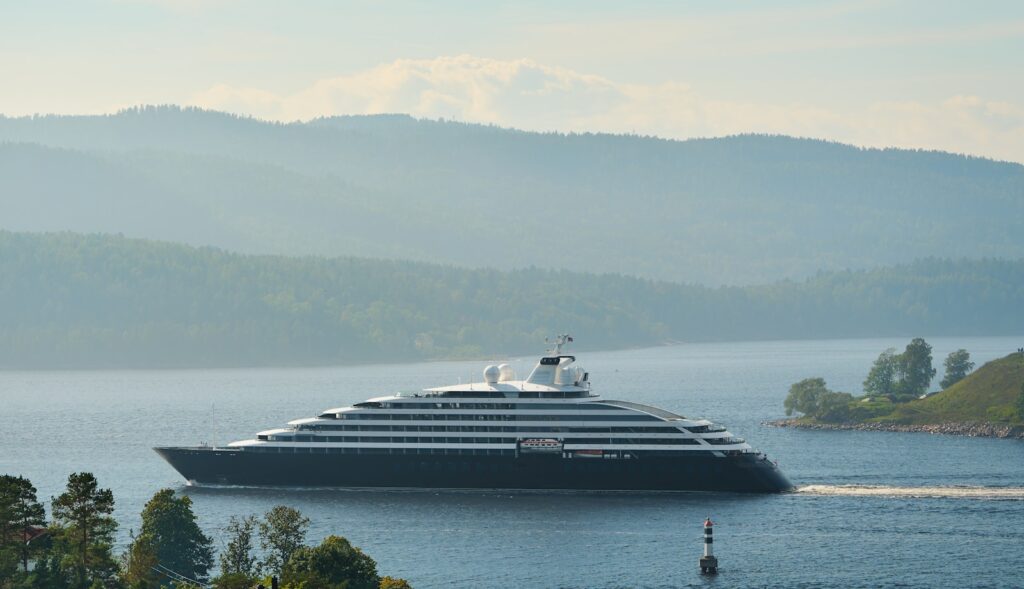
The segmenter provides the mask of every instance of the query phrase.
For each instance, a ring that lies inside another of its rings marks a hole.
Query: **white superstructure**
[[[574,356],[562,354],[562,348],[572,339],[561,335],[548,355],[541,358],[527,378],[518,381],[508,364],[486,366],[482,382],[433,388],[414,394],[399,394],[373,398],[348,407],[330,408],[316,417],[291,421],[287,427],[259,432],[255,439],[233,442],[230,446],[248,451],[314,453],[519,455],[524,452],[559,453],[564,458],[634,459],[644,455],[706,453],[721,457],[731,454],[754,452],[744,440],[733,436],[724,427],[702,419],[690,419],[654,407],[626,401],[605,400],[590,391],[589,375],[576,365]]]

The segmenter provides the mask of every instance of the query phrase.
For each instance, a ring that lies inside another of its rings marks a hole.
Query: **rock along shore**
[[[918,425],[899,424],[890,422],[850,423],[835,423],[801,422],[795,419],[783,419],[764,422],[765,425],[776,427],[790,427],[817,430],[848,430],[869,431],[914,432],[975,437],[985,437],[1019,439],[1024,440],[1024,427],[982,422],[952,422],[936,424]]]

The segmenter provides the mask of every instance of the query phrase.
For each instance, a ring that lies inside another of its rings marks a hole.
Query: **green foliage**
[[[949,422],[990,422],[1010,424],[1024,422],[1018,415],[1015,409],[1024,380],[1024,363],[1018,353],[989,362],[947,389],[923,399],[897,404],[891,413],[875,418],[875,420],[914,424],[929,424]]]
[[[865,392],[871,395],[889,397],[893,397],[897,389],[897,375],[899,364],[899,357],[896,353],[894,348],[889,348],[879,355],[863,384]]]
[[[229,540],[220,555],[220,568],[222,575],[233,575],[237,577],[254,577],[258,575],[256,559],[252,553],[253,547],[253,536],[257,523],[255,517],[251,516],[240,518],[233,515],[223,533]]]
[[[863,384],[865,392],[870,396],[885,396],[895,401],[904,402],[917,398],[926,392],[936,371],[932,367],[931,346],[920,338],[915,338],[906,347],[902,354],[896,354],[893,347],[883,351],[876,360]]]
[[[905,401],[915,399],[926,393],[936,372],[932,365],[931,346],[921,338],[914,338],[906,347],[904,352],[898,356],[898,368],[899,380],[895,401]]]
[[[10,584],[16,576],[18,572],[18,557],[16,549],[10,546],[0,548],[0,587]]]
[[[45,523],[45,512],[42,504],[38,501],[36,489],[28,479],[19,476],[4,475],[0,477],[0,582],[6,575],[6,563],[11,553],[20,558],[23,573],[28,573],[29,560],[32,553],[33,546],[18,539],[27,534],[31,528],[41,526]]]
[[[966,349],[959,349],[950,353],[944,361],[945,371],[945,375],[940,383],[941,389],[946,389],[963,379],[975,366],[974,362],[970,361],[970,355]]]
[[[813,417],[821,421],[832,423],[840,423],[849,421],[851,413],[851,404],[854,399],[852,395],[848,393],[828,391],[819,401],[819,405],[818,412]]]
[[[849,413],[847,421],[852,422],[862,422],[890,414],[893,410],[895,406],[892,400],[886,397],[875,397],[871,398],[866,397],[855,400],[849,404]]]
[[[0,231],[0,364],[13,367],[178,366],[343,363],[378,360],[406,360],[535,352],[544,335],[570,328],[580,346],[623,347],[657,344],[669,340],[716,340],[877,336],[926,329],[948,333],[1024,333],[1024,262],[924,260],[909,266],[872,271],[822,274],[808,280],[745,288],[715,288],[656,282],[616,275],[593,275],[533,268],[508,271],[456,268],[417,263],[343,258],[292,258],[235,255],[216,250],[101,236],[12,234]]]
[[[154,568],[158,565],[159,561],[153,539],[149,536],[144,535],[136,537],[133,533],[131,542],[122,557],[121,574],[120,579],[128,589],[155,589],[159,586],[163,576],[155,572]]]
[[[803,413],[807,417],[828,422],[842,422],[848,420],[850,415],[850,405],[853,400],[852,394],[829,391],[823,378],[808,378],[792,385],[783,405],[787,415],[791,415],[795,412]]]
[[[224,573],[212,580],[212,587],[215,589],[251,589],[257,585],[257,578],[244,573],[237,573]],[[269,587],[269,582],[264,586]]]
[[[279,574],[295,552],[302,548],[310,521],[297,510],[288,506],[277,505],[265,514],[263,520],[259,522],[260,542],[265,558],[261,564],[262,569],[266,572],[272,574]]]
[[[1017,418],[1019,422],[1024,422],[1024,381],[1022,381],[1015,405],[1016,405]]]
[[[68,480],[66,491],[51,501],[52,516],[60,528],[55,528],[55,549],[62,555],[60,566],[73,588],[86,587],[95,582],[102,582],[114,578],[117,567],[111,555],[111,545],[117,526],[116,522],[111,516],[114,506],[114,499],[110,489],[100,489],[94,476],[90,473],[72,473]]]
[[[284,568],[282,581],[289,584],[328,589],[378,589],[380,582],[375,561],[356,547],[352,546],[347,539],[337,536],[329,536],[317,547],[301,547],[293,553]]]
[[[69,587],[66,577],[62,573],[59,565],[61,556],[52,544],[43,549],[36,559],[32,571],[28,574],[23,576],[19,589],[65,589]]]
[[[146,504],[141,514],[142,522],[140,537],[147,539],[152,546],[160,565],[182,576],[199,581],[204,581],[213,562],[212,540],[203,533],[196,522],[196,518],[191,508],[192,502],[188,496],[177,496],[172,489],[162,489]]]
[[[786,415],[790,416],[797,412],[812,416],[817,412],[819,399],[828,391],[824,379],[817,377],[805,379],[792,385],[784,402]]]

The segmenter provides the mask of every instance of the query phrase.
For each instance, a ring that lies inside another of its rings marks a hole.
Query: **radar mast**
[[[546,337],[545,342],[548,343],[553,343],[553,347],[547,351],[554,356],[560,356],[562,353],[562,347],[574,341],[573,337],[568,334],[560,334],[554,338],[553,342],[549,341]]]

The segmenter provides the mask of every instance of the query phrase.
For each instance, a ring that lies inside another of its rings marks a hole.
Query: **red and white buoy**
[[[717,574],[718,563],[716,558],[713,554],[713,523],[709,516],[704,522],[703,532],[704,530],[704,550],[703,555],[699,561],[699,566],[702,574]]]

